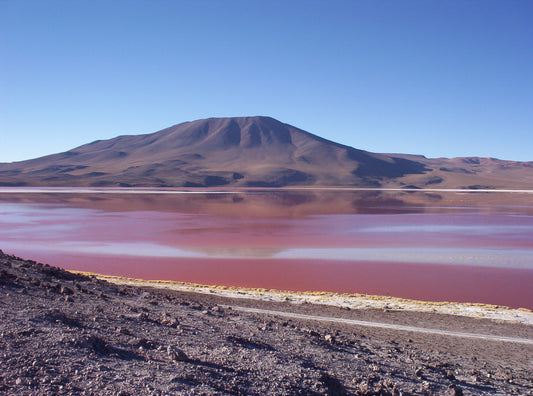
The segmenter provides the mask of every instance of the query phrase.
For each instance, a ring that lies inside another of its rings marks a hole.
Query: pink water
[[[225,194],[152,195],[74,194],[0,194],[0,248],[6,252],[72,269],[146,279],[162,279],[198,283],[282,289],[376,294],[435,301],[479,302],[517,307],[533,308],[533,205],[528,204],[531,196],[522,196],[513,204],[509,198],[495,204],[493,196],[443,197],[436,205],[434,195],[427,197],[421,194],[370,195],[354,192],[334,193],[243,191]]]

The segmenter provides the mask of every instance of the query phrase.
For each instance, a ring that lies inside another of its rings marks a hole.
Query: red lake
[[[70,269],[137,278],[298,291],[321,291],[385,295],[431,301],[475,302],[533,309],[533,192],[333,190],[261,190],[203,191],[149,190],[0,188],[0,247],[4,252]]]

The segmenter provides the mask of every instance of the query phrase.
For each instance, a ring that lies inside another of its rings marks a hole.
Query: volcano
[[[516,162],[485,158],[428,159],[420,155],[371,153],[330,141],[269,117],[256,116],[252,117],[212,118],[178,124],[151,134],[119,136],[113,139],[96,141],[65,152],[25,161],[0,164],[0,185],[7,186],[186,187],[218,187],[222,186],[253,187],[320,186],[386,187],[499,188],[533,188],[533,162]]]

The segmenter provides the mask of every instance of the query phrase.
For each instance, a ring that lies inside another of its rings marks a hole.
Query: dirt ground
[[[447,336],[303,319],[290,319],[273,315],[243,312],[235,308],[244,306],[280,311],[478,333],[533,339],[533,325],[429,313],[371,309],[352,310],[331,306],[228,298],[214,295],[118,285],[7,255],[0,252],[0,394],[5,395],[361,395],[455,395],[468,394],[533,395],[533,345],[529,344]]]

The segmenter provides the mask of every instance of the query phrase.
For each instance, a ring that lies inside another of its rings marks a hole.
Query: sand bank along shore
[[[506,321],[533,325],[533,312],[523,308],[517,309],[501,306],[473,303],[434,302],[414,300],[385,296],[378,296],[362,294],[343,294],[324,292],[297,292],[274,290],[193,284],[179,282],[155,280],[145,280],[88,273],[83,274],[92,275],[116,284],[160,288],[178,291],[210,294],[223,297],[248,299],[277,302],[287,301],[296,304],[312,304],[329,305],[342,308],[353,309],[376,309],[400,311],[408,311],[427,312]]]

